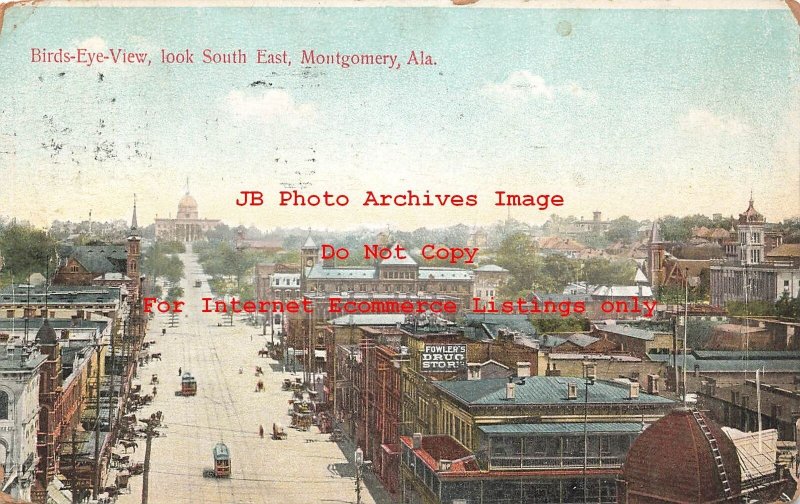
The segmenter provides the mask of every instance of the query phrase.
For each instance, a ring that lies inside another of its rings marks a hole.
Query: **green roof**
[[[559,405],[584,402],[584,379],[575,377],[534,376],[525,378],[524,384],[515,384],[515,400],[505,400],[506,379],[496,379],[445,381],[434,382],[433,385],[459,401],[469,405],[503,406],[524,405]],[[588,404],[668,404],[674,402],[668,399],[640,392],[638,399],[628,400],[628,387],[614,382],[598,381],[589,386]],[[567,399],[568,382],[577,384],[577,399]]]
[[[740,350],[729,351],[725,350],[696,350],[692,353],[699,359],[754,359],[766,359],[770,360],[775,359],[800,359],[800,352],[796,351],[779,351],[757,350],[744,351]]]
[[[751,355],[749,359],[744,359],[744,352],[735,352],[736,357],[715,359],[705,358],[701,359],[692,354],[687,355],[686,370],[693,371],[696,365],[700,372],[741,372],[748,371],[753,372],[757,369],[761,369],[767,372],[793,372],[797,373],[800,368],[800,359],[783,358],[773,359],[758,359]],[[656,362],[664,362],[671,365],[671,356],[667,354],[647,354],[650,360]],[[677,367],[683,367],[683,355],[679,354],[677,360]]]
[[[325,268],[320,264],[315,264],[309,272],[307,277],[309,280],[326,279],[372,279],[376,277],[374,268]]]
[[[582,434],[584,431],[584,423],[531,423],[515,424],[485,425],[479,426],[479,430],[488,435],[521,435],[521,436],[533,434]],[[586,432],[591,433],[640,433],[643,427],[641,423],[603,422],[591,422],[586,424]]]
[[[650,341],[654,339],[654,332],[649,330],[641,329],[625,325],[607,324],[597,324],[596,327],[598,330],[633,338]]]

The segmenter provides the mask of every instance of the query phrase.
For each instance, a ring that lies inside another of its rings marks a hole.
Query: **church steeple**
[[[136,204],[136,196],[134,193],[133,210],[131,224],[131,231],[135,233],[138,229],[137,217]]]

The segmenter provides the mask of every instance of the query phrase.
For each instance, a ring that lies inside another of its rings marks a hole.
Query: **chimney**
[[[629,390],[628,399],[630,400],[634,400],[639,398],[639,385],[638,381],[632,381],[629,385]]]
[[[417,450],[422,448],[422,434],[418,432],[414,432],[412,436],[412,449]]]
[[[592,381],[592,382],[596,380],[596,364],[587,360],[583,362],[583,366],[584,378]]]
[[[659,395],[659,376],[655,374],[647,374],[647,393],[653,395]]]
[[[530,370],[531,366],[529,362],[517,362],[517,377],[531,377]]]
[[[577,384],[573,382],[568,382],[567,399],[569,400],[573,400],[577,399]]]
[[[467,363],[468,371],[468,380],[481,380],[481,363]]]
[[[508,382],[510,383],[506,383],[505,392],[505,399],[508,400],[514,400],[515,398],[515,384],[512,382]]]

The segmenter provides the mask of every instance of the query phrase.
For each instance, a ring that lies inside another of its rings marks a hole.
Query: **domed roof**
[[[739,224],[758,223],[764,223],[765,219],[763,215],[758,212],[754,207],[754,202],[752,196],[751,196],[748,207],[744,213],[739,214]]]
[[[50,325],[47,318],[45,319],[42,325],[37,332],[36,337],[36,341],[41,344],[48,345],[55,344],[57,340],[57,336],[55,331]]]
[[[673,411],[650,426],[635,440],[628,453],[622,472],[625,489],[621,491],[620,502],[651,502],[656,499],[672,502],[701,503],[714,502],[725,502],[726,497],[720,473],[709,441],[700,425],[701,420],[715,441],[731,491],[728,498],[740,495],[741,474],[736,447],[727,435],[714,423],[701,412],[699,421],[689,409],[683,408]],[[623,494],[628,495],[624,501]]]
[[[198,205],[195,199],[187,192],[181,199],[179,202],[179,209],[188,208],[196,209]]]

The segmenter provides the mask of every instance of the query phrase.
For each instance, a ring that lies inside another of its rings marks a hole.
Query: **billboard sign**
[[[451,372],[466,368],[466,360],[467,346],[464,344],[426,344],[421,355],[421,371],[426,372]]]

